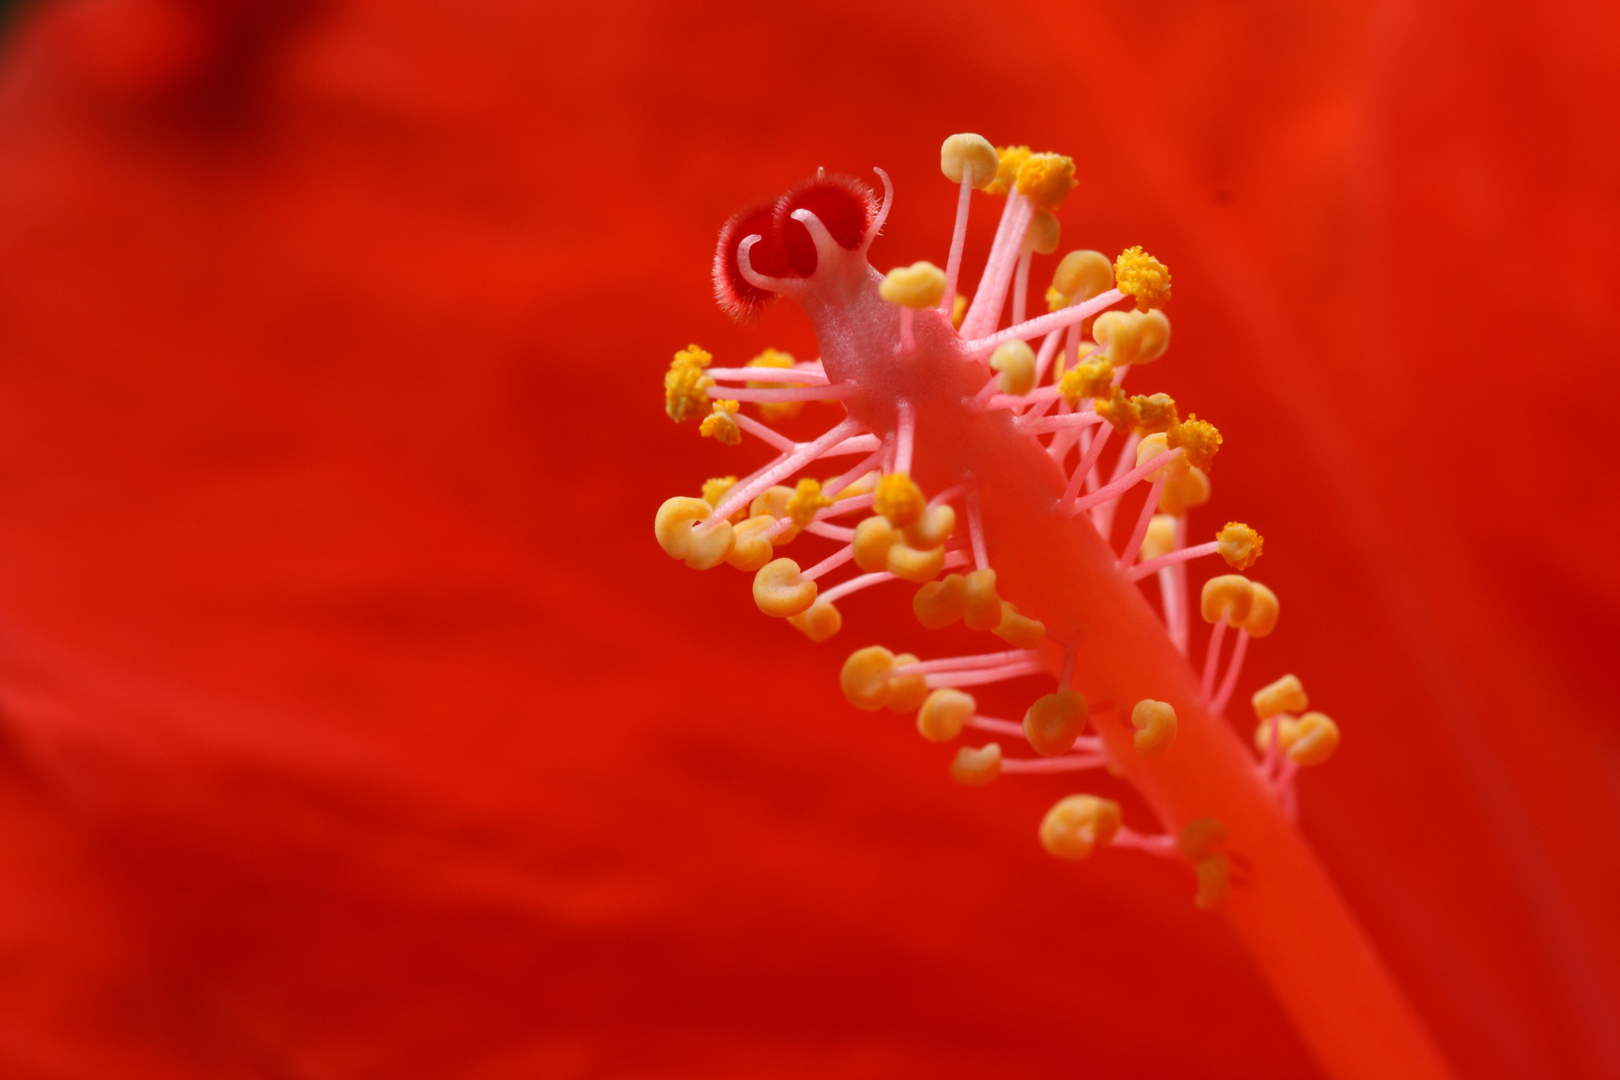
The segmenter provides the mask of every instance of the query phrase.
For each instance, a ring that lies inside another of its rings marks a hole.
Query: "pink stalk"
[[[1000,768],[1003,774],[1048,774],[1074,772],[1106,767],[1108,760],[1105,756],[1066,754],[1049,758],[1003,758]]]
[[[900,580],[896,575],[881,571],[861,575],[843,582],[836,586],[818,594],[817,602],[832,602],[843,597],[884,582],[894,580]]]
[[[959,195],[954,228],[947,261],[945,290],[938,310],[948,318],[952,313],[959,277],[970,208],[972,170],[964,169]]]
[[[754,389],[743,387],[708,387],[707,394],[710,399],[726,399],[749,402],[773,403],[840,400],[854,396],[859,390],[853,384],[846,382],[835,385]]]
[[[1074,323],[1069,326],[1066,332],[1065,357],[1064,371],[1073,369],[1078,363],[1078,349],[1081,327],[1079,323]]]
[[[1187,594],[1187,568],[1184,562],[1172,566],[1169,571],[1174,583],[1174,591],[1177,598],[1178,621],[1171,634],[1173,643],[1184,658],[1188,654],[1190,626],[1190,607]],[[1176,519],[1175,528],[1175,551],[1186,548],[1187,519],[1183,516]]]
[[[823,487],[822,494],[832,498],[868,473],[879,467],[886,450],[880,445],[876,451]],[[852,498],[843,512],[857,508],[861,505],[871,505],[870,501],[864,504],[857,505]],[[821,517],[825,510],[817,515]]]
[[[1090,412],[1075,412],[1053,417],[1044,417],[1033,420],[1018,420],[1017,424],[1020,430],[1030,435],[1083,427],[1104,422],[1102,417]]]
[[[898,404],[897,412],[894,468],[896,472],[909,474],[911,470],[915,440],[915,410],[909,402],[902,401]]]
[[[1174,642],[1178,642],[1178,627],[1184,615],[1182,611],[1183,599],[1176,584],[1174,567],[1166,567],[1158,570],[1158,575],[1162,610],[1167,634]]]
[[[986,669],[977,669],[965,672],[953,672],[927,676],[926,680],[928,687],[956,687],[978,685],[1004,681],[1031,675],[1048,674],[1046,669],[1038,660]]]
[[[854,552],[852,545],[846,545],[834,553],[801,574],[802,580],[813,581],[834,569],[853,559]]]
[[[789,382],[825,385],[829,380],[821,369],[809,369],[795,366],[784,368],[767,367],[711,368],[705,370],[707,375],[719,381]]]
[[[876,436],[868,434],[845,439],[822,453],[822,457],[844,456],[850,454],[867,452],[880,448],[882,443]]]
[[[1076,501],[1071,511],[1077,513],[1099,506],[1118,498],[1154,470],[1174,462],[1185,452],[1180,447],[1155,457],[1118,477],[1097,491]],[[1134,449],[1127,440],[1126,451],[1121,452],[1121,462],[1132,460],[1134,455],[1125,452]]]
[[[1210,701],[1213,693],[1220,652],[1227,624],[1226,619],[1222,617],[1216,621],[1210,635],[1202,675],[1200,696],[1207,705]]]
[[[1090,300],[1027,321],[998,332],[968,339],[963,342],[964,347],[972,356],[987,355],[1001,345],[1013,340],[1026,340],[1083,321],[1123,299],[1123,295],[1117,290],[1110,290]],[[968,325],[964,322],[963,337],[967,338]]]
[[[1111,845],[1116,848],[1133,849],[1164,857],[1173,857],[1177,855],[1177,844],[1175,838],[1167,834],[1150,836],[1139,833],[1126,827],[1121,827],[1116,834]]]
[[[1146,500],[1139,514],[1138,520],[1120,558],[1120,569],[1130,571],[1137,559],[1151,519],[1155,512],[1166,481],[1162,472],[1153,482]],[[1137,580],[1133,575],[1132,580]]]
[[[1027,301],[1029,270],[1034,250],[1026,247],[1019,256],[1014,277],[1012,304],[1012,320],[1015,325],[1025,321]]]
[[[763,423],[738,412],[732,416],[740,429],[758,438],[781,451],[792,451],[798,444]]]
[[[1062,335],[1060,331],[1053,331],[1044,338],[1040,349],[1037,354],[1036,375],[1036,382],[1040,383],[1045,377],[1056,354]]]
[[[964,497],[973,490],[976,485],[974,482],[968,481],[953,486],[946,489],[928,500],[927,506],[931,509],[935,507],[949,503]]]
[[[972,548],[975,568],[981,570],[988,567],[989,562],[984,533],[984,529],[978,491],[974,490],[967,495],[966,500]]]
[[[1118,496],[1107,496],[1103,494],[1107,489],[1106,485],[1086,496],[1098,500],[1092,513],[1093,524],[1099,535],[1105,538],[1110,537]],[[1133,432],[1127,439],[1115,461],[1109,485],[1119,482],[1136,459],[1136,451],[1141,438]]]
[[[973,715],[965,722],[965,726],[998,734],[1006,735],[1021,739],[1025,737],[1024,729],[1020,723],[977,715]]]
[[[1205,555],[1214,554],[1219,550],[1219,541],[1212,541],[1204,544],[1172,551],[1144,562],[1130,570],[1130,579],[1135,581],[1160,571]],[[1156,509],[1157,501],[1153,500],[1148,506]]]
[[[802,445],[791,454],[786,454],[747,481],[734,487],[704,523],[702,527],[709,528],[725,520],[768,488],[799,470],[846,437],[859,431],[861,426],[856,420],[847,418],[812,442]]]
[[[962,328],[962,337],[971,338],[994,329],[1000,318],[1016,263],[1033,213],[1033,204],[1027,197],[1016,194],[1008,194],[1009,211],[994,241],[987,265]]]
[[[1082,482],[1089,477],[1113,430],[1112,425],[1106,425],[1092,434],[1092,442],[1075,468],[1062,501],[1062,505],[1071,505],[1077,496]],[[1079,512],[1075,510],[1071,506],[1071,512]]]
[[[993,667],[1012,663],[1029,661],[1034,658],[1031,650],[1010,650],[998,652],[943,658],[896,666],[890,673],[898,677],[947,671],[953,671]]]
[[[1225,709],[1235,690],[1236,683],[1242,668],[1250,635],[1243,629],[1239,628],[1224,678],[1218,691],[1209,706],[1210,713],[1224,715]]]
[[[848,544],[853,540],[855,533],[852,528],[831,525],[815,521],[803,528],[803,532]]]

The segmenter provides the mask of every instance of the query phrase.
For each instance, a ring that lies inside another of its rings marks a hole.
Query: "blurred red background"
[[[1430,3],[861,4],[544,6],[510,0],[58,0],[15,9],[0,65],[0,1070],[6,1077],[1312,1076],[1314,1067],[1221,921],[1194,912],[1183,872],[1127,853],[1059,866],[1033,838],[1060,780],[958,789],[904,718],[856,713],[837,695],[836,668],[850,647],[921,639],[895,594],[848,603],[844,635],[820,649],[758,615],[738,574],[686,572],[657,551],[649,526],[658,501],[746,463],[662,417],[658,373],[688,340],[738,362],[767,344],[815,355],[796,311],[737,328],[712,305],[707,270],[720,221],[817,167],[893,173],[898,197],[876,263],[943,260],[955,190],[936,171],[939,140],[959,129],[1076,155],[1084,178],[1062,214],[1065,248],[1144,244],[1174,269],[1176,343],[1153,380],[1226,433],[1208,526],[1239,516],[1267,535],[1262,577],[1284,597],[1283,630],[1255,648],[1240,694],[1291,669],[1347,732],[1341,756],[1304,782],[1303,824],[1453,1060],[1469,1077],[1620,1075],[1620,797],[1614,504],[1601,425],[1616,393],[1620,39],[1612,6]]]

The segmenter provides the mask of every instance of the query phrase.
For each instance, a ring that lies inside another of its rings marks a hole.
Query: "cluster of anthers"
[[[890,582],[911,583],[914,615],[928,629],[957,624],[995,635],[1007,648],[925,660],[873,645],[853,652],[841,670],[842,691],[858,709],[913,712],[924,739],[948,744],[970,731],[1026,745],[1032,755],[1005,754],[999,740],[958,749],[949,771],[963,785],[983,785],[1003,774],[1053,774],[1102,769],[1134,779],[1141,761],[1173,754],[1190,710],[1220,717],[1231,702],[1250,640],[1272,633],[1280,610],[1274,591],[1242,574],[1261,554],[1261,536],[1242,523],[1228,522],[1207,542],[1189,543],[1189,515],[1211,497],[1208,474],[1222,436],[1164,394],[1126,395],[1126,375],[1163,357],[1169,343],[1170,271],[1137,246],[1111,260],[1095,250],[1071,250],[1057,264],[1043,314],[1028,318],[1026,302],[1032,258],[1059,248],[1057,209],[1076,185],[1072,159],[959,133],[942,144],[941,170],[960,192],[945,269],[924,261],[879,275],[866,256],[891,207],[893,187],[882,169],[883,202],[856,179],[819,172],[781,197],[737,213],[722,229],[713,270],[719,303],[745,319],[780,295],[796,299],[813,322],[822,357],[809,363],[769,348],[742,366],[720,367],[696,344],[677,353],[664,381],[667,415],[729,445],[756,437],[777,455],[749,476],[710,479],[699,497],[671,497],[658,510],[654,532],[665,552],[699,570],[726,564],[752,574],[757,607],[822,643],[841,631],[840,598]],[[1114,800],[1078,793],[1057,801],[1038,828],[1042,844],[1055,856],[1080,860],[1104,845],[1187,859],[1197,875],[1199,906],[1222,907],[1242,857],[1217,817],[1169,811],[1157,835],[1130,830]],[[1310,711],[1300,680],[1289,674],[1254,694],[1256,774],[1292,819],[1297,769],[1327,761],[1340,737],[1332,719]],[[957,292],[972,191],[1006,197],[986,267],[972,301]],[[1056,689],[1033,700],[1020,722],[983,715],[968,687],[1056,675]],[[1200,677],[1190,670],[1189,564],[1216,555],[1232,570],[1203,582],[1197,611],[1210,626]],[[793,441],[765,423],[795,416],[810,401],[842,406],[846,417],[809,442]],[[804,534],[831,542],[833,550],[807,568],[776,552]],[[1121,549],[1112,548],[1116,510],[1138,484],[1149,488]],[[831,479],[791,478],[835,456],[857,460]],[[1150,578],[1157,584],[1157,612],[1138,591]],[[998,330],[1011,291],[1011,325]],[[826,586],[850,562],[857,573]],[[1222,670],[1223,641],[1235,637]],[[1159,642],[1139,632],[1145,619]]]

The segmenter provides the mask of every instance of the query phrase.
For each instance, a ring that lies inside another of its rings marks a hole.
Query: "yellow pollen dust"
[[[1114,263],[1115,286],[1123,293],[1136,299],[1139,312],[1161,307],[1170,299],[1171,286],[1168,268],[1143,250],[1141,246],[1134,246],[1121,253]]]
[[[1151,395],[1137,395],[1130,399],[1138,414],[1137,434],[1145,435],[1166,432],[1179,421],[1175,400],[1166,394],[1156,393]]]
[[[1060,205],[1076,186],[1073,158],[1053,153],[1030,154],[1019,166],[1016,176],[1016,185],[1019,193],[1032,199],[1039,207],[1049,209]]]
[[[803,478],[798,481],[794,494],[788,501],[785,509],[788,516],[801,528],[807,527],[813,521],[818,510],[833,505],[833,500],[822,494],[820,482],[809,478]]]
[[[1021,166],[1032,155],[1029,146],[996,147],[998,162],[995,178],[980,189],[991,195],[1007,195],[1013,188]]]
[[[1119,386],[1113,386],[1109,397],[1098,396],[1093,404],[1095,412],[1121,432],[1133,431],[1140,419],[1135,406]]]
[[[1259,533],[1242,522],[1228,522],[1217,535],[1218,553],[1234,570],[1246,570],[1259,558],[1262,552],[1263,539]]]
[[[711,507],[717,507],[727,494],[737,483],[738,476],[733,475],[723,477],[711,478],[702,485],[702,498],[709,503]]]
[[[710,415],[704,418],[699,429],[700,435],[713,438],[725,445],[739,445],[741,441],[741,430],[733,415],[739,411],[740,404],[737,400],[715,400]]]
[[[1213,459],[1222,444],[1223,440],[1218,430],[1210,422],[1198,420],[1195,414],[1189,414],[1188,420],[1171,425],[1168,431],[1168,445],[1171,449],[1184,448],[1187,463],[1207,473],[1211,468]]]
[[[760,402],[756,406],[761,416],[770,422],[794,418],[802,411],[806,403],[802,401]],[[791,354],[767,347],[757,356],[748,362],[746,366],[783,369],[793,367],[796,361]],[[796,388],[805,384],[773,383],[750,381],[745,384],[751,389]]]
[[[894,472],[883,476],[878,484],[875,495],[874,510],[887,519],[894,528],[903,529],[915,524],[921,519],[926,505],[926,500],[920,488],[906,473]]]
[[[1076,406],[1082,398],[1108,398],[1112,391],[1113,366],[1105,357],[1081,362],[1068,371],[1064,372],[1059,382],[1060,391],[1071,408]]]
[[[664,379],[666,412],[672,420],[678,423],[703,414],[709,408],[708,388],[715,385],[715,381],[703,372],[712,362],[712,355],[695,344],[675,354]]]

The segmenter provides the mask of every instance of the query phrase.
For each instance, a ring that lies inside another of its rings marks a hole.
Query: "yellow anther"
[[[1295,728],[1292,744],[1286,747],[1288,757],[1303,767],[1322,765],[1333,756],[1340,742],[1340,732],[1335,722],[1321,712],[1309,712],[1300,717]]]
[[[973,133],[958,133],[945,139],[941,147],[941,169],[946,178],[953,183],[960,184],[966,173],[970,187],[981,188],[993,181],[997,175],[999,160],[996,148],[981,136]]]
[[[992,742],[981,748],[961,747],[949,768],[952,778],[965,786],[982,786],[995,780],[1000,774],[1002,757],[999,744]]]
[[[729,522],[720,522],[705,530],[698,528],[714,509],[706,500],[687,497],[672,497],[661,505],[655,517],[655,535],[661,547],[672,557],[684,560],[689,567],[696,569],[712,568],[724,560],[733,540],[733,530]]]
[[[817,594],[816,582],[802,579],[799,565],[793,559],[779,558],[767,564],[756,573],[753,584],[753,597],[759,609],[768,616],[786,618],[808,610],[814,602]]]
[[[764,419],[774,422],[795,417],[801,412],[806,403],[801,401],[784,402],[760,402],[756,406]],[[792,368],[796,359],[790,354],[767,347],[763,352],[748,362],[746,366],[768,368]],[[752,389],[765,389],[798,387],[802,384],[750,381],[745,384]]]
[[[1301,713],[1308,707],[1308,698],[1299,679],[1291,673],[1253,693],[1252,702],[1256,716],[1259,720],[1268,720],[1271,716],[1281,713]]]
[[[1158,309],[1135,313],[1138,320],[1138,348],[1135,364],[1147,364],[1161,357],[1167,350],[1170,338],[1170,323],[1163,311]]]
[[[1060,262],[1054,274],[1053,287],[1059,294],[1072,300],[1081,301],[1097,296],[1114,286],[1114,277],[1111,263],[1103,253],[1092,250],[1076,250],[1066,254]]]
[[[1086,724],[1088,713],[1087,702],[1081,694],[1071,688],[1041,697],[1029,707],[1023,721],[1023,729],[1030,744],[1040,755],[1055,756],[1068,752]]]
[[[753,500],[749,509],[749,517],[765,515],[778,519],[788,517],[788,506],[795,494],[795,490],[779,484],[768,488]],[[783,546],[798,536],[800,531],[799,526],[795,523],[773,538],[772,543],[776,546]]]
[[[1060,858],[1079,860],[1089,857],[1095,848],[1109,846],[1123,824],[1120,806],[1113,801],[1089,795],[1071,795],[1059,801],[1046,813],[1039,830],[1041,844],[1051,854]]]
[[[1215,853],[1226,844],[1230,833],[1223,823],[1214,817],[1204,816],[1187,823],[1178,833],[1177,841],[1179,850],[1188,861],[1195,864]]]
[[[992,632],[1016,648],[1025,649],[1035,649],[1044,639],[1044,623],[1019,614],[1016,607],[1007,601],[1001,601],[1001,618]]]
[[[677,423],[703,415],[709,411],[708,388],[715,385],[715,380],[705,374],[704,369],[712,363],[712,355],[694,344],[675,354],[664,380],[667,415]]]
[[[887,570],[887,555],[890,548],[901,541],[901,533],[890,524],[886,518],[878,515],[863,520],[857,524],[852,542],[854,562],[864,572],[878,572]]]
[[[1247,616],[1253,601],[1252,582],[1240,575],[1223,575],[1206,580],[1201,593],[1201,613],[1206,622],[1215,623],[1223,619],[1230,625],[1239,626]]]
[[[1260,638],[1267,636],[1274,630],[1279,614],[1279,602],[1274,592],[1259,582],[1252,582],[1254,597],[1249,614],[1243,622],[1242,627],[1251,637]]]
[[[1145,562],[1169,553],[1174,548],[1175,536],[1175,518],[1167,514],[1156,514],[1151,519],[1139,552],[1141,560]]]
[[[1189,509],[1203,505],[1209,500],[1211,488],[1207,474],[1195,466],[1190,466],[1187,475],[1178,480],[1167,483],[1161,494],[1158,508],[1165,513],[1178,517],[1184,516]]]
[[[1098,396],[1094,402],[1094,411],[1117,430],[1123,432],[1133,431],[1140,420],[1135,407],[1119,386],[1113,386],[1108,397]]]
[[[842,624],[841,614],[832,603],[818,599],[807,609],[799,614],[788,617],[787,621],[812,641],[819,644],[829,639],[840,631]]]
[[[1044,209],[1039,209],[1033,215],[1025,239],[1025,245],[1036,254],[1048,255],[1056,252],[1061,236],[1061,226],[1055,215]]]
[[[1170,299],[1171,290],[1170,275],[1167,267],[1137,245],[1126,250],[1114,261],[1115,286],[1123,293],[1136,299],[1139,312],[1161,307]]]
[[[1175,400],[1163,392],[1150,395],[1138,395],[1130,398],[1138,413],[1139,421],[1136,433],[1145,435],[1166,432],[1179,420]]]
[[[715,400],[710,414],[701,422],[699,430],[701,436],[712,437],[723,444],[735,446],[741,443],[741,430],[733,416],[740,409],[740,402],[733,400]]]
[[[1245,524],[1229,521],[1217,535],[1218,553],[1234,570],[1245,570],[1260,558],[1264,541],[1260,534]]]
[[[890,710],[899,713],[907,713],[920,709],[929,693],[924,676],[916,673],[900,676],[890,673],[890,691],[887,706]],[[902,654],[895,657],[894,666],[914,665],[919,662],[918,657],[911,654]]]
[[[1230,896],[1230,857],[1224,854],[1215,854],[1200,860],[1195,866],[1198,885],[1194,900],[1195,906],[1201,910],[1221,911],[1227,906]]]
[[[1006,195],[1012,190],[1023,162],[1032,155],[1029,146],[996,147],[998,158],[996,177],[980,189],[991,195]]]
[[[961,574],[953,573],[947,575],[941,580],[927,583],[918,590],[913,601],[913,609],[920,623],[927,629],[941,629],[960,620],[964,612],[965,582]]]
[[[1016,339],[999,347],[991,354],[990,367],[999,374],[999,388],[1004,395],[1024,395],[1033,389],[1036,379],[1036,355],[1026,342]]]
[[[926,500],[921,489],[905,472],[895,472],[884,475],[878,483],[875,496],[874,511],[886,518],[896,529],[903,529],[912,525],[921,519],[926,505]]]
[[[944,294],[946,279],[944,271],[930,262],[918,261],[910,266],[893,269],[885,277],[879,288],[881,298],[906,308],[919,309],[937,307]]]
[[[747,572],[757,571],[771,561],[774,555],[772,542],[762,534],[774,525],[776,520],[768,515],[761,515],[747,519],[734,528],[731,547],[724,560],[736,569]]]
[[[1117,367],[1122,367],[1135,362],[1139,351],[1140,339],[1140,324],[1134,313],[1112,310],[1096,316],[1092,328],[1092,337],[1109,361]]]
[[[943,546],[922,549],[914,548],[903,540],[888,547],[885,559],[885,570],[901,578],[919,585],[936,579],[944,566],[945,551]]]
[[[949,742],[957,738],[966,722],[977,710],[976,700],[972,695],[958,689],[942,688],[935,690],[927,696],[917,715],[917,728],[924,738],[936,742]]]
[[[1105,358],[1083,360],[1073,368],[1063,373],[1059,382],[1060,391],[1072,408],[1083,398],[1107,398],[1112,394],[1114,370],[1112,364]]]
[[[821,482],[808,478],[801,478],[798,482],[794,493],[785,506],[786,513],[800,529],[809,526],[820,509],[833,505],[833,500],[821,494]]]
[[[881,474],[875,470],[865,474],[838,491],[834,498],[837,501],[871,493],[875,490]],[[823,483],[823,488],[833,482],[831,478]]]
[[[1071,300],[1054,287],[1048,287],[1044,295],[1048,312],[1055,312],[1067,306]]]
[[[1297,736],[1298,718],[1285,713],[1279,713],[1259,722],[1256,728],[1254,740],[1257,751],[1263,754],[1267,752],[1271,742],[1272,730],[1275,725],[1280,750],[1285,751],[1291,747]]]
[[[955,509],[946,503],[927,510],[917,522],[904,530],[906,542],[915,548],[924,549],[943,545],[954,532],[956,521]]]
[[[951,318],[951,322],[954,329],[960,330],[969,306],[969,298],[964,294],[958,292],[954,298]]]
[[[1196,414],[1189,414],[1188,420],[1172,425],[1167,434],[1170,448],[1185,448],[1185,458],[1189,464],[1207,472],[1211,469],[1212,461],[1223,440],[1217,429],[1210,422],[1197,420]]]
[[[1150,757],[1160,754],[1172,744],[1177,734],[1177,718],[1173,707],[1166,702],[1144,699],[1132,707],[1131,722],[1137,730],[1133,739],[1136,750],[1142,755]]]
[[[856,651],[850,655],[841,669],[840,684],[842,691],[851,704],[865,711],[875,711],[887,704],[891,690],[889,673],[895,665],[895,654],[880,646],[871,646]]]
[[[964,578],[964,623],[970,630],[991,632],[1000,624],[1002,617],[1001,600],[996,590],[996,572],[992,569],[986,568],[969,572]]]
[[[1018,167],[1016,182],[1018,192],[1032,199],[1040,208],[1054,208],[1065,200],[1076,185],[1073,158],[1051,152],[1029,155]]]
[[[1136,459],[1138,468],[1168,452],[1167,435],[1163,432],[1146,436],[1137,446]],[[1166,480],[1178,479],[1187,474],[1189,467],[1183,457],[1178,456],[1176,460],[1147,474],[1148,480],[1156,480],[1163,476]]]

